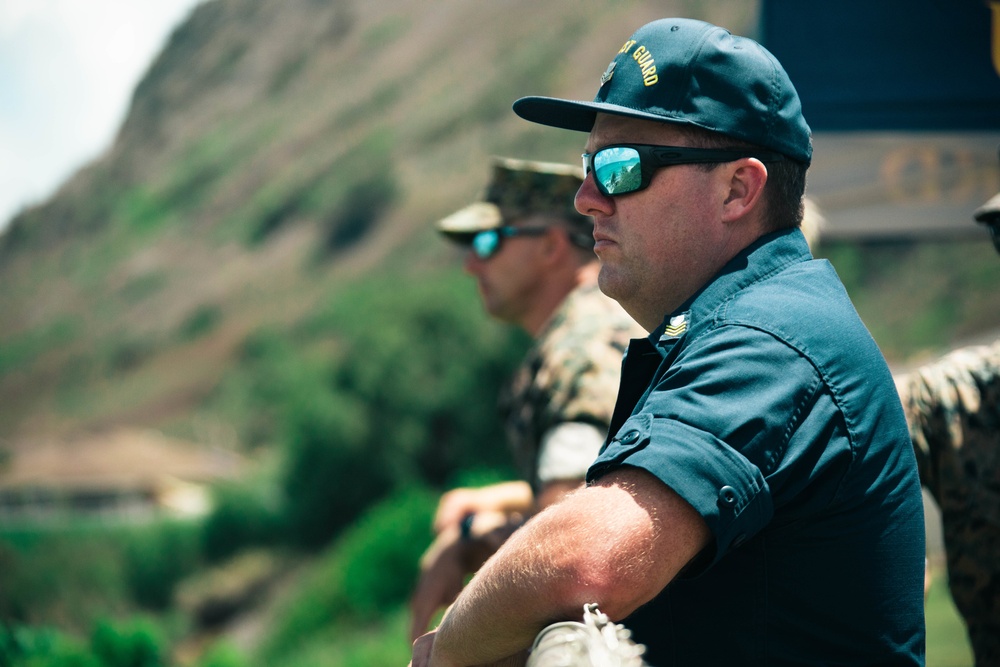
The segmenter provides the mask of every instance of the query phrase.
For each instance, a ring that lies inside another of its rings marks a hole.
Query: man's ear
[[[729,190],[728,195],[724,202],[723,220],[727,222],[743,218],[756,208],[762,205],[764,187],[768,177],[766,166],[756,158],[743,158],[730,164],[730,178],[728,184]]]
[[[561,261],[565,253],[570,251],[571,242],[568,235],[568,231],[556,225],[551,225],[547,230],[543,240],[546,259],[557,262]]]

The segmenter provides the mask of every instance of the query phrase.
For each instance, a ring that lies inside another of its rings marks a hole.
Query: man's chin
[[[598,285],[601,291],[606,295],[614,299],[618,299],[620,283],[613,268],[602,261],[598,279]]]

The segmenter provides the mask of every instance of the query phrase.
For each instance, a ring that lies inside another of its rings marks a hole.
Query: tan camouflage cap
[[[573,165],[498,157],[493,159],[491,177],[481,201],[472,204],[439,221],[435,226],[440,232],[459,242],[467,242],[478,232],[498,227],[515,219],[531,215],[546,214],[561,218],[573,226],[578,226],[589,235],[592,229],[592,219],[577,212],[574,205],[575,194],[583,180],[582,167]]]
[[[1000,224],[1000,191],[977,209],[973,214],[975,221],[986,224]]]

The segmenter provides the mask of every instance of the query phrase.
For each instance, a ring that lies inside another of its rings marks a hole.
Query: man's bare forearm
[[[552,559],[542,544],[547,517],[539,517],[540,521],[531,521],[514,534],[476,575],[446,614],[436,634],[432,665],[477,665],[495,661],[527,648],[541,628],[553,621],[577,616],[580,605],[565,598],[573,593],[567,590],[566,582],[574,577],[571,571]]]
[[[654,596],[708,542],[708,529],[693,509],[660,482],[636,470],[612,474],[598,486],[583,489],[536,516],[512,536],[471,581],[443,619],[434,640],[431,665],[475,665],[495,661],[529,647],[536,634],[550,622],[577,618],[585,602],[597,602],[614,619],[620,619]]]

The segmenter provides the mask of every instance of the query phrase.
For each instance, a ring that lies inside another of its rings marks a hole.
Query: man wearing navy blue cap
[[[650,665],[919,665],[924,663],[923,573],[924,525],[919,481],[905,421],[889,370],[829,263],[813,259],[800,229],[806,170],[812,158],[810,132],[794,88],[779,62],[759,44],[698,20],[666,19],[647,24],[626,40],[605,71],[593,102],[530,97],[516,101],[514,111],[529,121],[589,133],[583,158],[587,177],[576,196],[577,211],[593,217],[600,286],[651,334],[630,342],[608,440],[588,473],[588,486],[533,518],[484,565],[449,610],[438,629],[415,642],[413,665],[479,665],[524,652],[542,627],[556,620],[577,618],[588,602],[634,631]]]

